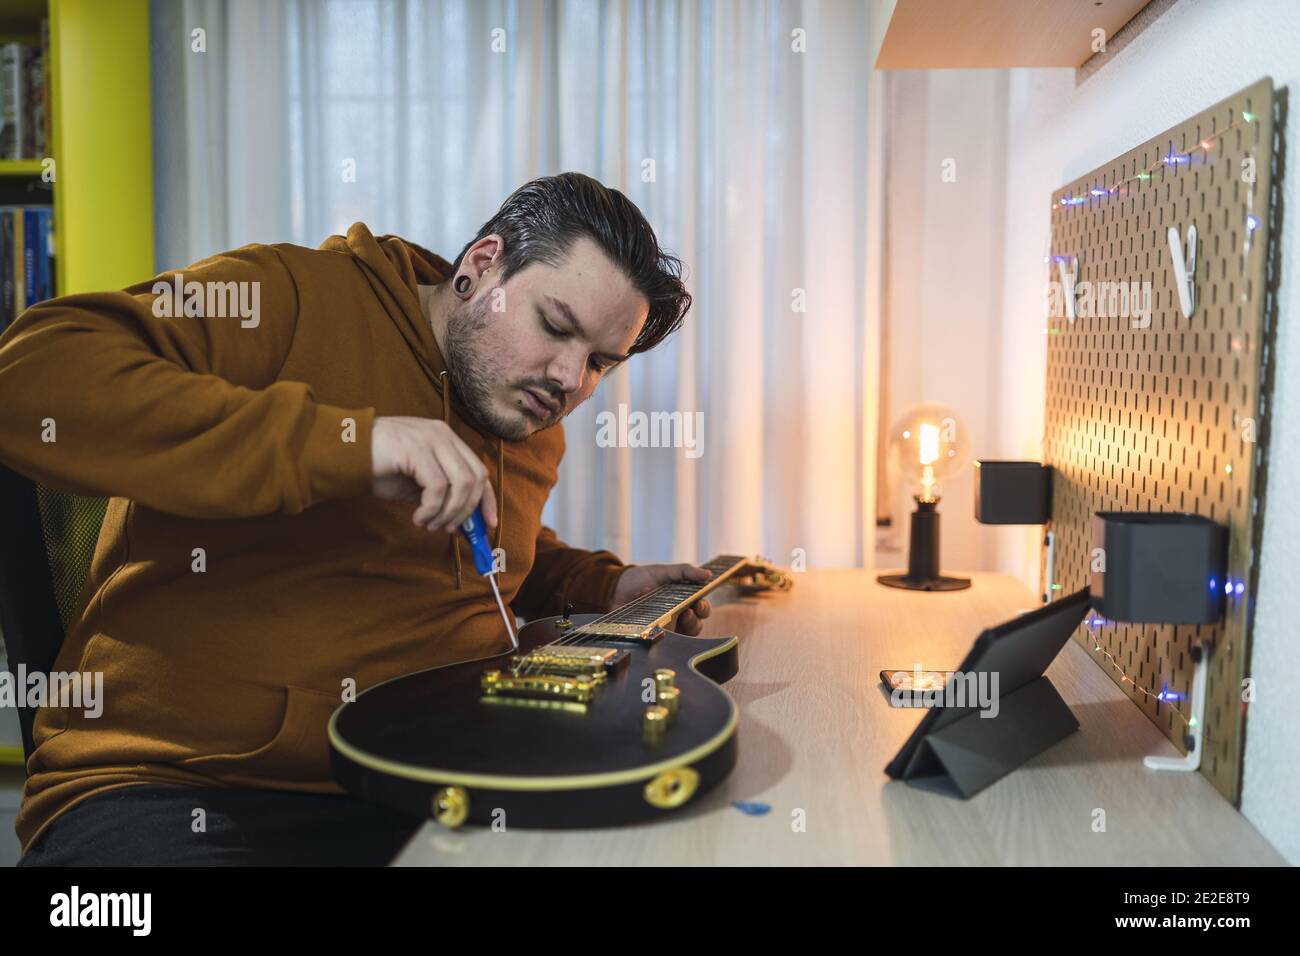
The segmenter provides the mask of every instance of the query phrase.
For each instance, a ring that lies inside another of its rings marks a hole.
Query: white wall
[[[893,71],[877,74],[885,84],[888,115],[886,136],[887,248],[884,252],[887,384],[883,398],[886,428],[909,406],[920,401],[941,401],[954,407],[971,436],[973,458],[995,456],[1002,342],[990,331],[999,327],[1002,283],[1001,239],[1005,181],[1007,72],[957,70],[953,71]],[[992,540],[974,520],[970,465],[940,486],[943,570],[949,573],[987,569],[994,560]],[[904,564],[914,488],[891,475],[895,541],[901,551],[878,559],[881,567]]]
[[[1003,268],[1002,325],[988,331],[999,339],[1004,368],[997,400],[998,456],[1030,456],[1040,452],[1044,409],[1045,341],[1042,335],[1044,266],[1050,194],[1057,188],[1268,74],[1277,86],[1300,90],[1300,1],[1283,0],[1177,0],[1077,87],[1073,70],[1010,70],[1004,244],[990,265]],[[1282,191],[1286,215],[1281,242],[1282,265],[1266,518],[1251,668],[1259,694],[1249,711],[1242,810],[1246,817],[1292,862],[1300,864],[1300,741],[1294,728],[1295,696],[1300,684],[1300,642],[1297,638],[1294,577],[1300,570],[1300,446],[1293,440],[1300,428],[1300,337],[1288,326],[1300,305],[1300,264],[1296,237],[1300,222],[1297,115],[1300,102],[1292,101],[1285,132],[1291,160]],[[994,533],[996,566],[1037,586],[1037,533],[1005,528]]]

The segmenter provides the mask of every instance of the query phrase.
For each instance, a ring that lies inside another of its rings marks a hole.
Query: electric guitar
[[[736,763],[737,706],[719,685],[738,672],[737,637],[695,638],[668,630],[680,612],[725,582],[749,591],[791,588],[791,577],[762,559],[721,555],[704,565],[713,575],[701,584],[677,582],[658,588],[606,614],[567,615],[534,620],[518,631],[519,649],[471,662],[431,668],[372,686],[334,712],[329,724],[332,769],[340,785],[355,795],[454,828],[468,822],[526,828],[562,828],[607,826],[658,816],[682,806],[721,782]]]

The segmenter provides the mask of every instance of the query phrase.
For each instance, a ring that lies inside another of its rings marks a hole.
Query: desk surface
[[[878,683],[881,668],[955,668],[981,630],[1036,605],[1028,589],[1007,575],[975,574],[971,590],[949,593],[917,593],[881,587],[871,571],[821,570],[798,574],[793,592],[744,597],[720,588],[706,634],[740,634],[740,673],[726,685],[740,707],[738,764],[727,781],[689,807],[651,824],[587,831],[449,830],[427,822],[394,861],[395,865],[698,864],[1220,865],[1285,864],[1280,854],[1198,773],[1155,772],[1142,766],[1144,754],[1176,755],[1176,750],[1072,640],[1047,673],[1080,722],[1080,730],[968,801],[924,791],[887,778],[882,769],[920,720],[919,710],[891,708]],[[770,804],[767,814],[750,815],[733,806],[733,800]],[[1105,811],[1105,833],[1092,829],[1097,807]],[[806,829],[793,826],[800,810]]]

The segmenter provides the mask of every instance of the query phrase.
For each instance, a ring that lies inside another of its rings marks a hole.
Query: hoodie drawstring
[[[494,547],[500,548],[502,539],[504,508],[504,460],[503,439],[498,438],[498,463],[497,496],[498,501],[497,514],[498,522],[496,530],[496,539]]]
[[[498,521],[494,547],[500,548],[503,532],[504,500],[504,453],[503,440],[498,439],[497,504]],[[459,545],[460,535],[453,532],[451,539],[456,578],[456,589],[462,589],[462,562]],[[443,421],[450,426],[449,378],[446,370],[439,373],[442,393]]]
[[[456,588],[461,590],[462,584],[462,561],[459,548],[459,534],[454,532],[450,535],[455,568]],[[450,407],[449,396],[449,386],[448,373],[444,370],[438,374],[441,382],[443,419],[444,423],[450,425],[449,414]]]

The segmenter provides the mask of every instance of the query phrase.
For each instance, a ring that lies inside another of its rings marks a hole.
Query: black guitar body
[[[533,621],[519,632],[520,649],[477,661],[430,669],[375,685],[335,712],[329,726],[333,771],[341,786],[358,796],[416,816],[431,816],[452,827],[466,823],[526,828],[601,827],[655,818],[697,799],[725,778],[736,762],[737,707],[720,685],[738,672],[737,638],[693,638],[663,630],[650,642],[604,638],[582,642],[584,647],[622,651],[587,702],[495,695],[484,692],[484,672],[509,672],[513,657],[564,641],[564,635],[601,617],[575,614],[565,627],[557,617]],[[672,670],[678,704],[665,732],[646,733],[646,711],[659,703],[655,671]]]

